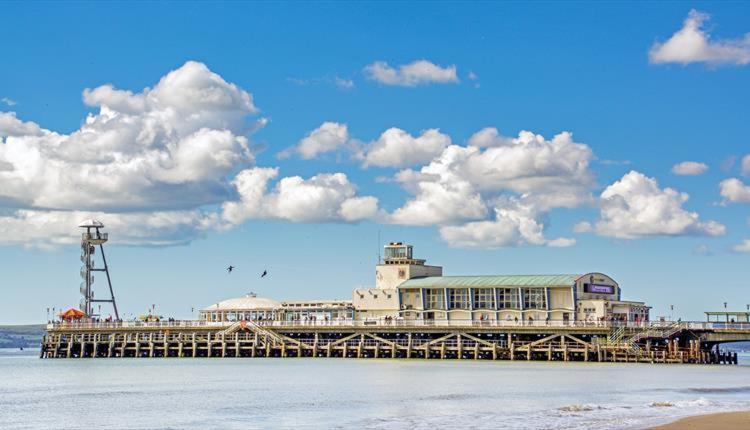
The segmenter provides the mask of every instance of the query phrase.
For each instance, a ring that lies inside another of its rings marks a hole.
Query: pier
[[[72,308],[59,314],[60,321],[49,323],[41,347],[40,358],[271,357],[312,357],[486,360],[525,360],[603,362],[737,364],[737,354],[719,350],[720,343],[750,340],[750,312],[707,312],[707,322],[650,322],[650,307],[644,302],[622,299],[621,286],[611,277],[598,271],[579,274],[443,276],[442,266],[426,265],[426,260],[415,258],[412,245],[393,241],[384,247],[385,258],[376,265],[375,287],[353,289],[352,300],[309,300],[280,302],[251,293],[217,302],[200,310],[198,320],[163,321],[151,312],[134,321],[120,321],[103,246],[109,239],[102,222],[93,219],[82,222],[81,259],[81,309]],[[105,272],[110,299],[94,299],[94,272]],[[116,317],[104,320],[94,312],[93,303],[111,303]],[[100,269],[93,260],[98,248],[103,265]]]
[[[503,321],[361,321],[357,320],[300,322],[266,321],[242,321],[227,323],[188,320],[164,322],[69,322],[49,324],[42,345],[41,358],[133,358],[206,357],[215,358],[238,357],[317,357],[485,360],[520,360],[652,363],[737,364],[737,354],[719,350],[720,343],[750,339],[750,324],[697,322],[626,324],[563,322],[510,323]]]

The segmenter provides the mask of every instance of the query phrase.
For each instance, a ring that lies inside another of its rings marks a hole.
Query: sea
[[[0,350],[0,426],[10,429],[91,428],[126,429],[263,429],[268,428],[415,429],[469,428],[482,429],[637,429],[667,422],[683,416],[735,410],[750,410],[750,354],[740,356],[740,365],[693,365],[431,360],[310,358],[267,359],[263,358],[38,359],[38,350]]]

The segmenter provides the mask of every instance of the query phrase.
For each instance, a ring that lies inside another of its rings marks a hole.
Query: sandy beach
[[[650,428],[652,430],[710,430],[714,429],[731,430],[743,430],[750,429],[750,411],[745,411],[741,412],[737,412],[721,413],[693,416],[680,419],[671,423]]]

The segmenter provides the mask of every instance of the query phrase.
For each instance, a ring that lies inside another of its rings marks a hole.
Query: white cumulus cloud
[[[437,225],[462,221],[484,219],[488,212],[487,205],[478,191],[468,182],[457,177],[452,181],[446,178],[453,175],[448,174],[441,176],[432,177],[428,175],[420,175],[402,171],[396,178],[406,189],[414,192],[415,196],[393,212],[391,216],[392,221],[398,224],[411,225]],[[415,180],[409,176],[419,176]]]
[[[691,161],[686,161],[674,165],[672,168],[672,172],[677,175],[684,175],[693,176],[700,175],[704,173],[708,170],[708,166],[704,163]]]
[[[428,163],[442,152],[451,142],[450,137],[436,129],[430,129],[423,131],[421,135],[414,136],[403,130],[395,127],[388,129],[381,134],[378,139],[371,142],[363,142],[351,136],[346,124],[335,122],[325,122],[310,132],[294,146],[286,149],[278,154],[279,158],[286,158],[296,153],[303,159],[314,159],[331,152],[343,152],[353,159],[361,162],[363,167],[404,167]]]
[[[725,226],[715,221],[700,221],[698,214],[684,209],[683,205],[689,198],[688,194],[669,188],[660,189],[655,179],[646,176],[639,172],[631,171],[605,189],[600,196],[601,218],[593,228],[598,235],[629,239],[646,236],[663,235],[701,235],[716,236],[725,234],[726,230]],[[579,231],[585,230],[585,225],[579,225]]]
[[[741,173],[746,176],[750,176],[750,154],[743,156],[741,163]]]
[[[36,124],[32,122],[25,122],[18,119],[15,112],[0,112],[0,139],[11,136],[16,137],[29,137],[40,136],[44,134],[41,128]]]
[[[720,182],[720,195],[725,198],[725,202],[740,203],[750,203],[750,186],[744,184],[743,182],[736,178],[730,178]]]
[[[136,93],[114,89],[110,84],[83,93],[86,103],[100,108],[97,113],[89,115],[79,129],[67,135],[44,129],[31,122],[21,122],[11,113],[0,116],[0,136],[6,136],[0,147],[0,162],[4,167],[0,172],[0,199],[15,202],[20,208],[39,208],[61,210],[129,211],[193,209],[203,205],[218,203],[233,195],[227,178],[236,168],[252,164],[254,160],[243,132],[248,123],[248,116],[256,112],[250,94],[225,81],[201,63],[189,62],[164,76],[155,87]]]
[[[675,33],[665,42],[655,42],[649,52],[649,59],[651,63],[676,63],[687,64],[697,62],[701,62],[718,65],[725,64],[745,65],[750,63],[750,32],[739,39],[713,39],[703,28],[704,23],[710,18],[708,14],[695,10],[691,10],[684,22],[682,28]]]
[[[739,253],[750,253],[750,239],[746,239],[739,243],[732,246],[732,251]]]
[[[540,215],[534,205],[528,205],[521,199],[508,199],[502,204],[497,204],[494,210],[494,219],[471,222],[460,225],[444,226],[440,228],[440,235],[448,244],[455,247],[468,248],[490,249],[528,244],[535,245],[545,245],[553,247],[566,247],[575,245],[575,239],[562,237],[550,240],[544,237],[544,223],[540,221]]]
[[[390,214],[391,222],[410,225],[438,225],[443,239],[453,246],[477,248],[492,248],[525,244],[556,246],[570,246],[575,242],[569,238],[548,239],[542,234],[546,224],[542,221],[551,209],[576,207],[591,201],[589,188],[593,185],[593,176],[588,167],[593,155],[589,147],[573,141],[571,133],[562,133],[549,140],[530,132],[523,131],[515,138],[502,137],[496,129],[488,128],[479,131],[469,139],[468,146],[450,145],[434,160],[417,171],[409,169],[400,171],[394,179],[414,196]]]
[[[282,219],[297,222],[331,222],[338,221],[353,222],[378,217],[378,200],[370,196],[356,196],[356,188],[343,173],[319,174],[305,180],[299,176],[283,177],[269,192],[269,184],[278,174],[278,168],[254,168],[244,170],[237,175],[234,182],[240,197],[238,201],[231,201],[223,204],[223,218],[234,224],[238,224],[247,219],[256,218]]]
[[[379,139],[363,147],[363,153],[359,155],[363,160],[363,166],[394,167],[404,167],[428,163],[443,152],[445,148],[451,144],[450,137],[436,129],[430,129],[425,131],[420,135],[416,137],[401,129],[391,128],[381,134]]]
[[[293,153],[297,153],[302,159],[313,159],[325,153],[335,151],[341,149],[346,146],[350,139],[347,125],[335,122],[324,122],[317,128],[311,131],[295,146],[279,153],[279,158],[285,158],[289,156]]]
[[[216,214],[206,213],[199,210],[112,213],[90,211],[59,211],[18,209],[7,214],[0,214],[0,245],[17,245],[36,248],[52,248],[56,246],[74,244],[80,241],[80,229],[75,227],[83,220],[92,218],[104,221],[106,230],[115,238],[117,244],[144,246],[167,246],[182,245],[202,237],[209,231],[222,228],[221,223]]]
[[[385,85],[400,86],[407,86],[411,87],[420,85],[433,84],[446,84],[459,82],[456,66],[452,65],[444,67],[435,64],[427,60],[421,59],[408,64],[401,65],[396,68],[390,66],[387,62],[381,61],[377,61],[369,65],[364,68],[364,73],[366,77]]]
[[[111,84],[83,90],[83,102],[98,110],[88,116],[78,129],[68,134],[46,129],[33,122],[20,120],[13,112],[0,112],[0,243],[42,247],[73,243],[77,240],[77,226],[81,219],[97,218],[103,221],[120,243],[136,245],[175,245],[189,242],[211,231],[229,228],[236,222],[252,217],[269,217],[299,221],[334,221],[351,222],[378,215],[377,198],[357,195],[353,184],[342,173],[317,175],[307,180],[296,177],[282,178],[271,193],[264,188],[277,173],[275,169],[255,169],[247,135],[268,122],[263,118],[253,118],[258,111],[250,93],[228,82],[199,62],[189,61],[164,76],[153,86],[139,91],[120,89]],[[302,147],[305,154],[321,150],[309,141]],[[247,184],[259,175],[255,191]]]
[[[349,90],[355,87],[355,82],[351,79],[344,78],[337,76],[336,75],[333,79],[334,84],[339,88],[345,90]]]

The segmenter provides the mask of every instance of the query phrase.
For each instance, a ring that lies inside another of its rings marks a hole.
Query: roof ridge
[[[426,276],[421,278],[441,278],[472,277],[498,277],[531,276],[535,277],[550,276],[583,276],[583,274],[577,273],[554,273],[550,274],[512,274],[508,275],[504,274],[486,275],[456,275],[434,276]]]
[[[583,275],[579,274],[553,274],[551,275],[465,275],[443,276],[416,277],[405,281],[398,287],[408,287],[412,286],[427,287],[431,286],[440,287],[480,287],[501,286],[505,285],[510,286],[567,286],[571,285]]]

